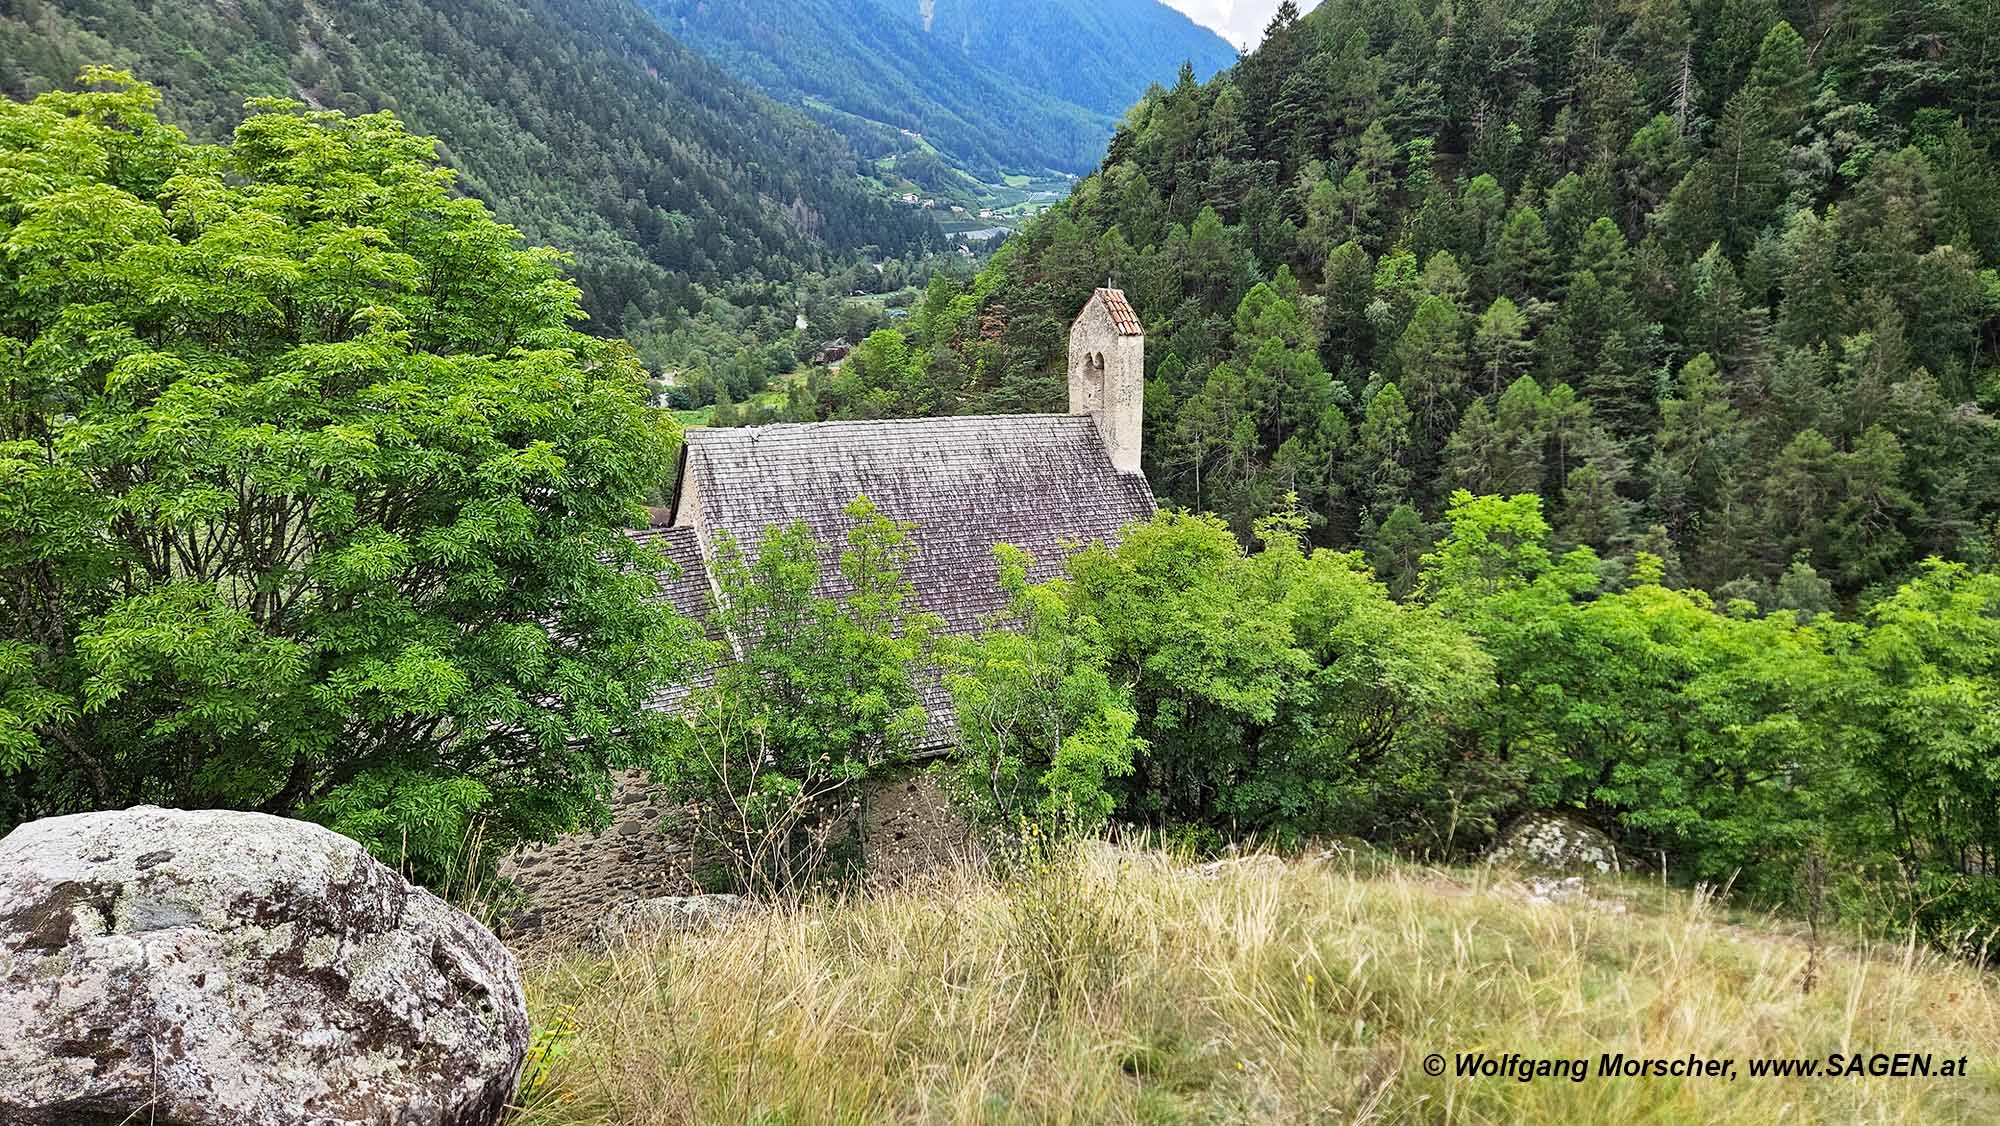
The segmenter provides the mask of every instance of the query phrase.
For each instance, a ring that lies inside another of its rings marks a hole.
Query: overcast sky
[[[1263,30],[1281,0],[1164,0],[1167,4],[1184,12],[1196,21],[1214,29],[1234,45],[1254,48],[1261,39]],[[1319,0],[1298,0],[1301,12],[1310,11]]]

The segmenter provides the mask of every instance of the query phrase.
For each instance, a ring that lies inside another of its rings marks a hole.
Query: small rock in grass
[[[628,901],[611,908],[594,928],[594,937],[601,946],[612,946],[654,935],[702,931],[733,922],[756,911],[756,904],[735,894],[717,893],[691,896],[670,896]]]
[[[1537,813],[1521,818],[1503,832],[1488,856],[1489,862],[1560,875],[1591,875],[1617,873],[1622,866],[1613,841],[1601,831],[1559,814]]]

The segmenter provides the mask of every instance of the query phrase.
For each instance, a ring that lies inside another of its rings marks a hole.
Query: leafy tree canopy
[[[458,196],[432,145],[387,114],[354,117],[261,103],[226,146],[197,146],[157,118],[158,95],[117,72],[89,72],[90,89],[0,109],[0,611],[0,822],[134,802],[255,809],[322,820],[427,879],[441,879],[476,822],[495,856],[519,840],[547,838],[593,817],[618,736],[647,737],[642,701],[675,671],[687,628],[654,602],[648,559],[620,533],[667,469],[674,424],[646,408],[644,379],[629,348],[578,333],[579,298],[554,251],[527,249],[477,201]]]
[[[709,623],[716,638],[714,673],[689,694],[666,739],[647,760],[657,779],[693,809],[692,829],[723,861],[735,886],[746,891],[792,893],[816,878],[863,782],[878,768],[903,761],[922,735],[928,718],[919,692],[938,619],[917,609],[906,570],[914,551],[910,525],[891,520],[861,496],[844,511],[852,524],[838,558],[838,599],[822,594],[820,548],[804,523],[769,528],[752,551],[720,532],[712,568],[718,594]]]

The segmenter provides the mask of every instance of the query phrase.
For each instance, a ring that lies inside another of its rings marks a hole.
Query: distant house
[[[966,214],[966,208],[959,205],[952,205],[950,209],[951,213],[955,215],[962,215]]]
[[[662,552],[676,566],[664,594],[680,611],[705,622],[717,592],[707,566],[723,533],[753,553],[768,528],[802,522],[815,534],[822,556],[819,594],[835,598],[847,593],[837,562],[849,527],[844,508],[863,494],[890,518],[913,522],[916,554],[908,573],[919,609],[939,615],[949,633],[971,633],[1005,608],[993,548],[1005,542],[1031,555],[1030,579],[1040,581],[1060,574],[1066,558],[1081,545],[1114,542],[1125,525],[1151,517],[1155,502],[1140,467],[1145,331],[1121,291],[1098,289],[1071,326],[1068,374],[1070,413],[687,429],[672,501],[662,525],[634,535]],[[933,750],[949,744],[953,724],[949,693],[934,679],[921,686],[929,718],[924,747]],[[676,708],[688,690],[681,686],[653,703],[659,708]]]
[[[982,219],[991,219],[994,215],[994,210],[990,209],[981,209],[978,213],[978,217]]]
[[[815,354],[812,360],[812,364],[823,366],[837,363],[845,359],[852,351],[852,346],[844,339],[837,339],[823,345]]]

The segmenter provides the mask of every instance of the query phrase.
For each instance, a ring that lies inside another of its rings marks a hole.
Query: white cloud
[[[1253,48],[1260,42],[1264,28],[1279,5],[1280,0],[1163,0],[1167,4],[1184,12],[1191,18],[1215,30],[1231,43],[1240,47]],[[1301,11],[1309,11],[1318,4],[1318,0],[1298,0]]]

